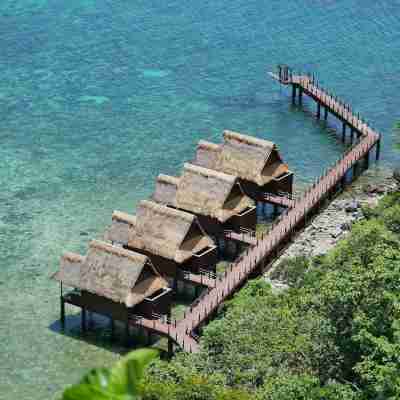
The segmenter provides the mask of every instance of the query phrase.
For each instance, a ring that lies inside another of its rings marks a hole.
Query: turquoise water
[[[276,142],[295,173],[298,182],[308,182],[338,157],[343,148],[335,136],[333,121],[327,126],[311,117],[312,103],[305,102],[306,113],[290,106],[287,92],[269,79],[266,72],[283,61],[296,68],[317,72],[324,84],[346,99],[384,134],[383,164],[391,165],[400,159],[391,148],[396,139],[392,125],[399,119],[400,89],[400,3],[396,1],[344,0],[263,1],[235,0],[215,2],[177,1],[72,0],[68,1],[28,0],[3,0],[0,4],[0,158],[2,162],[0,172],[0,399],[55,399],[66,385],[74,382],[91,366],[109,364],[118,357],[119,345],[110,346],[106,331],[98,330],[87,340],[80,339],[77,319],[71,316],[68,336],[58,333],[58,286],[47,278],[57,268],[59,256],[64,249],[83,252],[89,238],[98,236],[109,221],[113,209],[133,211],[137,201],[151,193],[157,173],[177,173],[183,161],[191,158],[199,138],[218,141],[224,128],[251,133]]]

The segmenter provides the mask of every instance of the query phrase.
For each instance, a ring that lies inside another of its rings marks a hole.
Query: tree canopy
[[[207,385],[219,385],[244,389],[261,399],[392,399],[400,397],[400,200],[400,193],[385,196],[377,208],[364,210],[367,218],[353,226],[351,233],[326,256],[308,260],[302,257],[286,261],[276,272],[276,276],[287,281],[291,288],[277,294],[262,278],[249,282],[226,306],[224,313],[205,328],[201,340],[201,353],[194,355],[181,354],[169,363],[159,362],[151,368],[148,380],[153,383],[160,379],[173,385],[185,383],[185,376],[200,376]]]

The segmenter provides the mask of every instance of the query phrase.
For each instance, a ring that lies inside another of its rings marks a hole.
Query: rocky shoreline
[[[283,259],[299,256],[311,257],[325,254],[337,244],[351,229],[353,223],[364,218],[362,208],[365,205],[373,206],[377,204],[380,198],[387,193],[398,190],[400,184],[393,177],[392,171],[378,169],[366,172],[354,182],[346,188],[346,190],[337,197],[319,214],[312,221],[293,241],[289,246],[274,263],[271,269],[266,272],[265,277],[268,278]]]

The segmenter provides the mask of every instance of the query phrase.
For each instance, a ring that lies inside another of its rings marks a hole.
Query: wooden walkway
[[[310,214],[318,210],[325,200],[337,191],[342,185],[347,172],[361,160],[368,160],[371,149],[380,142],[380,134],[355,115],[341,102],[314,84],[308,76],[292,76],[290,81],[280,82],[289,85],[296,85],[305,93],[317,101],[319,105],[331,111],[349,126],[353,130],[358,133],[358,140],[331,168],[324,172],[312,186],[283,213],[279,221],[274,223],[270,231],[254,242],[254,246],[247,249],[246,253],[227,270],[224,276],[217,279],[213,288],[208,287],[208,292],[202,297],[196,305],[188,310],[182,320],[171,323],[166,323],[159,321],[140,320],[136,322],[146,327],[167,336],[180,346],[186,352],[199,352],[199,345],[191,333],[202,324],[207,322],[217,311],[219,306],[245,284],[248,279],[262,273],[263,269],[275,258],[281,248],[285,246],[295,232],[304,227]],[[279,80],[279,75],[273,77]]]
[[[294,207],[295,201],[295,200],[290,198],[286,196],[279,196],[275,194],[268,193],[264,193],[263,198],[266,202],[283,207],[290,208]]]
[[[225,239],[228,239],[236,241],[245,243],[250,245],[253,246],[257,244],[257,240],[255,236],[256,235],[251,235],[247,233],[241,232],[243,233],[239,233],[232,231],[225,231],[224,234]]]
[[[182,274],[183,280],[199,285],[200,285],[213,288],[214,286],[215,288],[216,281],[215,277],[212,276],[213,275],[215,276],[215,274],[209,273],[200,273],[198,274],[192,273],[188,271],[184,271]]]

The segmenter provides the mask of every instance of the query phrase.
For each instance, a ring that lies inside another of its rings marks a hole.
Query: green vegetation
[[[157,357],[159,351],[151,349],[143,349],[132,352],[118,361],[111,369],[103,368],[98,368],[93,370],[86,375],[79,384],[67,389],[64,393],[63,400],[122,400],[141,399],[143,390],[140,383],[143,377],[144,369],[150,361]]]
[[[251,281],[226,305],[222,314],[205,328],[201,340],[202,350],[197,354],[177,354],[171,362],[155,361],[145,375],[141,388],[144,400],[247,400],[346,400],[399,399],[400,392],[400,192],[385,196],[376,209],[365,209],[366,220],[354,225],[350,234],[328,255],[309,260],[302,257],[286,261],[275,272],[275,277],[285,281],[291,286],[288,290],[277,293],[262,279]]]

